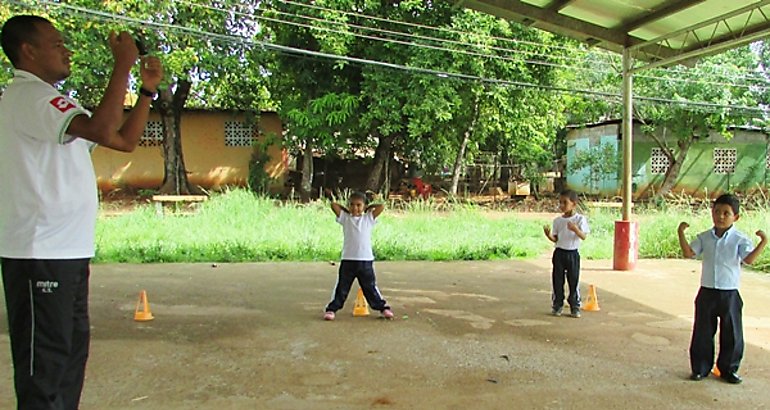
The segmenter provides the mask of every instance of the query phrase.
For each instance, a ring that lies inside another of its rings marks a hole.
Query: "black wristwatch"
[[[148,97],[154,100],[155,99],[157,98],[157,92],[155,92],[148,90],[143,87],[140,87],[139,89],[139,93],[144,96]]]

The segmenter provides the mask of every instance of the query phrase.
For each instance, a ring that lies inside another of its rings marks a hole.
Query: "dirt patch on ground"
[[[389,321],[377,317],[353,318],[351,298],[334,323],[321,321],[321,312],[335,282],[337,267],[327,263],[148,265],[94,265],[91,302],[93,340],[82,409],[386,409],[534,409],[765,408],[770,401],[770,308],[766,299],[770,284],[766,276],[745,274],[744,289],[747,350],[742,370],[745,383],[734,387],[712,377],[700,382],[689,382],[687,351],[690,336],[692,299],[697,287],[697,263],[689,261],[642,261],[634,273],[612,272],[607,261],[586,262],[582,283],[598,285],[601,312],[586,312],[581,319],[549,316],[550,288],[548,258],[531,261],[376,263],[381,290],[394,308],[397,319]],[[7,332],[3,326],[0,341],[0,408],[13,408]],[[156,320],[140,324],[132,320],[135,301],[140,289],[146,289]]]

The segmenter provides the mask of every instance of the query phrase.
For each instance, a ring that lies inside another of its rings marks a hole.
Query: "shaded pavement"
[[[335,282],[337,266],[327,262],[303,263],[120,265],[94,265],[91,284],[92,346],[82,409],[297,409],[434,408],[438,409],[707,408],[768,408],[770,391],[770,277],[744,271],[742,289],[747,347],[741,373],[746,382],[735,387],[712,377],[700,382],[690,382],[687,350],[691,330],[692,304],[699,280],[699,262],[679,260],[642,260],[633,272],[612,272],[610,261],[584,261],[582,287],[584,295],[588,284],[597,285],[601,312],[585,312],[582,319],[550,316],[550,260],[545,257],[528,261],[455,262],[376,262],[380,290],[393,307],[397,320],[352,317],[354,291],[335,322],[323,322],[320,315]],[[13,408],[7,327],[0,328],[0,409]],[[140,324],[132,320],[137,295],[140,289],[147,289],[155,321]],[[6,321],[4,308],[0,320]]]

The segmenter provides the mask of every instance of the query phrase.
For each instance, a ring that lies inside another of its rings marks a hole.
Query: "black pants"
[[[714,341],[718,320],[720,333],[719,340],[720,347],[716,365],[722,374],[737,372],[743,355],[744,345],[742,326],[742,311],[743,303],[738,290],[723,290],[701,287],[695,299],[695,314],[693,331],[690,349],[691,368],[693,373],[707,375],[713,367],[715,346]]]
[[[0,258],[7,309],[14,374],[15,388],[19,410],[76,410],[79,406],[89,348],[90,334],[88,308],[89,259],[63,260],[40,260]]]
[[[387,303],[382,297],[376,284],[375,274],[372,261],[365,261],[343,260],[340,265],[337,284],[336,284],[332,301],[327,306],[325,310],[335,312],[343,307],[349,293],[351,287],[354,280],[357,279],[359,284],[368,303],[374,310],[381,311],[390,308]]]
[[[564,292],[565,276],[569,287],[568,302],[572,310],[580,308],[580,298],[578,286],[579,282],[580,264],[580,256],[578,250],[567,250],[555,248],[552,258],[552,283],[553,287],[552,300],[552,307],[555,309],[561,309],[564,302]]]

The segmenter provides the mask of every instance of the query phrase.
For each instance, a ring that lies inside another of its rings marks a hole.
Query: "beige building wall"
[[[217,190],[225,186],[247,186],[249,162],[253,151],[253,146],[225,146],[225,122],[230,121],[245,121],[244,115],[232,112],[193,110],[183,113],[181,124],[183,155],[190,183],[209,189]],[[123,153],[98,146],[94,151],[92,157],[99,187],[104,193],[118,189],[155,189],[161,185],[164,175],[163,147],[157,142],[155,146],[138,146],[133,153]],[[255,127],[258,133],[258,141],[262,142],[271,137],[276,141],[268,147],[269,162],[265,168],[271,177],[275,178],[270,190],[276,192],[282,190],[287,170],[287,155],[280,142],[282,128],[280,120],[276,113],[262,113]],[[150,121],[160,121],[159,115],[153,112],[150,117]]]

